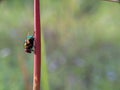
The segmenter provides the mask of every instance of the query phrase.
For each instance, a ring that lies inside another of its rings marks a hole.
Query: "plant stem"
[[[120,1],[120,0],[103,0],[106,1],[111,2],[115,2],[119,3]]]
[[[40,18],[40,7],[39,0],[34,0],[34,35],[35,39],[34,46],[35,44],[34,58],[34,71],[33,86],[33,90],[40,90],[40,82],[41,78],[40,80],[41,74],[41,33]]]

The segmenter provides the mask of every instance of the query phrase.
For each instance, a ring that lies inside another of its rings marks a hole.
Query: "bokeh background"
[[[41,17],[42,39],[42,72],[41,89],[44,90],[120,90],[120,34],[120,21],[119,23],[120,15],[120,4],[111,2],[107,2],[100,0],[41,0]],[[32,90],[33,68],[33,54],[25,54],[23,46],[27,33],[33,34],[34,23],[33,21],[34,17],[33,12],[33,0],[0,0],[0,90]]]

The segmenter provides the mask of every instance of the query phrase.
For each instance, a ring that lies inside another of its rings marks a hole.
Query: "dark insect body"
[[[30,52],[35,51],[33,50],[34,42],[34,35],[30,36],[32,35],[28,35],[26,39],[24,44],[24,48],[26,53],[32,53]]]

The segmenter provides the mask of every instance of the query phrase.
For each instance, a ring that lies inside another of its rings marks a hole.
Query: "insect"
[[[35,50],[33,50],[34,42],[34,33],[33,35],[29,35],[29,32],[24,43],[24,49],[26,53],[30,53]]]

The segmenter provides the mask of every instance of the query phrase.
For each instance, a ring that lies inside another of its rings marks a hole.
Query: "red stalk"
[[[34,0],[34,30],[35,44],[34,60],[34,71],[33,86],[33,90],[40,90],[40,84],[41,70],[41,33],[40,18],[40,7],[39,0]]]

